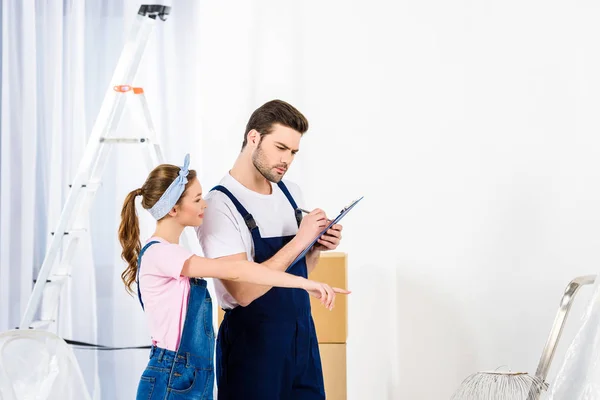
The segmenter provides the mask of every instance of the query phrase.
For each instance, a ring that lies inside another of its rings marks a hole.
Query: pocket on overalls
[[[214,376],[212,370],[198,370],[192,366],[186,367],[185,363],[176,363],[173,369],[170,380],[169,390],[172,395],[168,399],[212,399],[212,391]]]
[[[142,375],[139,383],[136,396],[136,400],[151,400],[155,384],[155,377],[151,377]]]
[[[196,373],[195,368],[191,367],[186,367],[185,362],[179,362],[179,361],[174,364],[169,381],[169,389],[176,392],[183,393],[188,392],[194,388],[196,377]]]

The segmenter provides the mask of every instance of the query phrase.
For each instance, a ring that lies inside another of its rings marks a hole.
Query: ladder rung
[[[102,137],[98,140],[102,143],[118,143],[133,144],[144,143],[148,141],[148,138],[116,138]]]
[[[90,182],[87,184],[83,184],[82,183],[81,188],[85,188],[89,190],[96,190],[100,185],[100,183],[96,182]],[[69,184],[68,187],[71,188],[72,188],[72,184]]]
[[[72,230],[64,232],[64,235],[76,236],[80,237],[86,233],[88,231],[85,229],[72,229]],[[54,235],[55,233],[56,232],[51,232],[51,235]]]
[[[65,282],[69,277],[70,279],[70,275],[53,275],[47,278],[46,281],[47,286],[53,284],[61,284]],[[33,282],[37,282],[37,279],[34,279]]]
[[[100,187],[100,183],[98,182],[89,182],[86,184],[82,184],[81,187],[87,189],[88,191],[92,191],[96,190]],[[67,187],[72,188],[72,186],[70,183]]]
[[[47,283],[59,283],[61,284],[68,280],[70,277],[70,275],[51,275],[47,281]]]
[[[56,321],[54,320],[36,320],[38,321],[34,321],[29,325],[29,329],[43,329],[48,327]]]

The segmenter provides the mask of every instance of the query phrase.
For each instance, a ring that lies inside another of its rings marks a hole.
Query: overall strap
[[[142,309],[144,309],[144,305],[142,300],[139,281],[139,276],[141,267],[141,263],[142,257],[146,250],[152,245],[157,243],[161,243],[158,241],[152,241],[148,243],[141,249],[141,250],[138,257],[137,266],[138,266],[136,274],[136,281],[138,294],[138,298],[140,302]]]
[[[302,212],[298,207],[296,203],[283,181],[279,181],[281,182],[278,182],[278,186],[280,189],[284,194],[290,203],[295,212],[295,215],[298,227],[300,226],[302,219]]]
[[[237,199],[228,189],[221,185],[217,185],[210,191],[219,191],[226,195],[233,203],[237,210],[242,216],[249,230],[252,232],[257,229],[257,225],[253,217],[242,205]]]

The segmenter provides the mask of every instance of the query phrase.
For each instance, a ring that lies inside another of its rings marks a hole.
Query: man
[[[296,108],[281,100],[273,100],[258,108],[251,116],[246,128],[241,152],[231,170],[207,196],[208,205],[203,225],[196,231],[205,255],[210,258],[247,259],[262,263],[277,253],[287,255],[291,263],[303,249],[293,248],[290,241],[305,225],[319,223],[325,216],[321,210],[314,210],[302,220],[303,200],[299,186],[282,180],[297,153],[302,135],[308,130],[308,121]],[[325,399],[322,371],[317,339],[311,312],[308,294],[303,290],[274,288],[236,282],[215,280],[216,294],[220,305],[226,312],[217,337],[216,363],[219,400],[258,400]],[[341,239],[342,225],[334,225],[301,260],[288,268],[287,272],[306,277],[316,265],[321,251],[336,249]]]

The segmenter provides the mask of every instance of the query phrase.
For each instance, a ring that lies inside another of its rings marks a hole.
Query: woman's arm
[[[337,288],[332,288],[326,284],[306,279],[302,277],[287,273],[273,270],[260,264],[244,260],[238,260],[234,261],[217,259],[210,259],[194,255],[185,262],[180,275],[191,277],[207,277],[251,283],[276,287],[293,288],[300,288],[305,290],[311,295],[319,299],[329,309],[333,308],[336,293],[347,294],[351,292]]]
[[[346,290],[338,288],[331,288],[328,284],[312,281],[295,275],[273,270],[260,264],[244,260],[236,260],[210,259],[194,255],[185,262],[180,275],[191,277],[211,277],[220,279],[237,281],[277,287],[292,288],[300,288],[306,290],[310,295],[319,299],[329,309],[333,309],[336,293],[349,294],[350,292]]]
[[[245,260],[238,260],[210,259],[194,255],[185,262],[180,275],[191,277],[206,277],[257,284],[290,288],[299,288],[306,289],[306,279],[302,277],[278,271],[272,270],[260,264]]]

